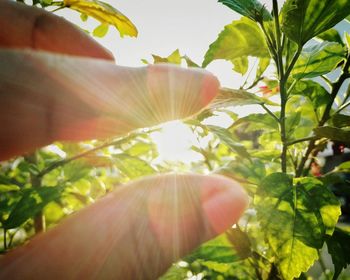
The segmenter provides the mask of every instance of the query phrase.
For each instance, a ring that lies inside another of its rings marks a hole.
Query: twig
[[[279,123],[279,120],[275,114],[269,109],[268,109],[264,103],[262,103],[260,104],[263,109],[272,117]]]

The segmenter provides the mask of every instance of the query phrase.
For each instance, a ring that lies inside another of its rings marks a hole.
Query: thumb
[[[0,265],[0,278],[25,279],[154,279],[164,273],[169,266],[180,257],[185,255],[205,241],[221,233],[235,223],[244,210],[247,204],[247,196],[240,186],[233,180],[217,175],[208,176],[198,175],[180,175],[171,174],[151,177],[130,183],[119,191],[109,195],[93,205],[74,215],[52,230],[34,239],[26,246],[8,254]]]

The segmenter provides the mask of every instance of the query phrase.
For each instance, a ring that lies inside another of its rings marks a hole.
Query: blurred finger
[[[157,65],[139,68],[121,67],[105,60],[59,55],[51,53],[28,51],[0,50],[0,107],[1,111],[0,122],[2,129],[0,133],[0,160],[8,158],[50,143],[56,140],[84,140],[116,136],[137,128],[154,125],[167,121],[187,117],[197,112],[211,101],[217,93],[219,84],[216,78],[211,74],[203,70],[189,70],[169,65]]]
[[[64,19],[44,10],[7,0],[0,0],[0,47],[13,48],[31,48],[37,50],[44,50],[54,52],[80,56],[86,56],[103,59],[114,60],[110,52],[100,45],[89,36],[69,22]]]
[[[72,216],[49,232],[34,239],[26,246],[8,254],[0,266],[0,277],[6,279],[155,279],[166,271],[171,264],[197,247],[203,242],[221,233],[235,223],[243,212],[247,203],[247,196],[240,186],[236,182],[218,175],[213,176],[193,175],[173,175],[151,177],[130,183],[121,190],[109,195],[93,205]]]

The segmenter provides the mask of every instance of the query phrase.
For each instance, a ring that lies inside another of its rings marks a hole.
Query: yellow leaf
[[[64,0],[64,5],[69,8],[92,17],[101,22],[102,23],[106,23],[115,26],[119,32],[121,37],[125,35],[133,37],[137,36],[138,32],[136,28],[132,22],[124,15],[119,11],[110,5],[106,3],[96,0]]]

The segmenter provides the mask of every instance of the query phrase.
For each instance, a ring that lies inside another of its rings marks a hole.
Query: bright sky
[[[139,66],[143,65],[140,59],[145,58],[151,61],[151,54],[156,54],[162,56],[167,56],[178,48],[183,55],[185,54],[199,64],[203,61],[203,57],[209,46],[217,37],[224,26],[239,18],[239,16],[228,8],[215,0],[179,0],[175,1],[165,0],[148,0],[144,1],[136,0],[103,0],[118,9],[124,14],[129,17],[138,29],[139,34],[137,38],[129,38],[131,37],[120,38],[119,34],[113,27],[103,39],[97,39],[100,43],[112,51],[119,65],[134,66]],[[229,62],[219,61],[210,64],[208,70],[212,72],[218,76],[223,86],[238,87],[242,78],[238,75],[233,75],[231,70],[232,66]],[[79,25],[88,30],[92,30],[99,24],[91,18],[87,23],[81,22],[78,13],[65,10],[57,12]],[[270,6],[270,0],[265,0],[266,5]]]

